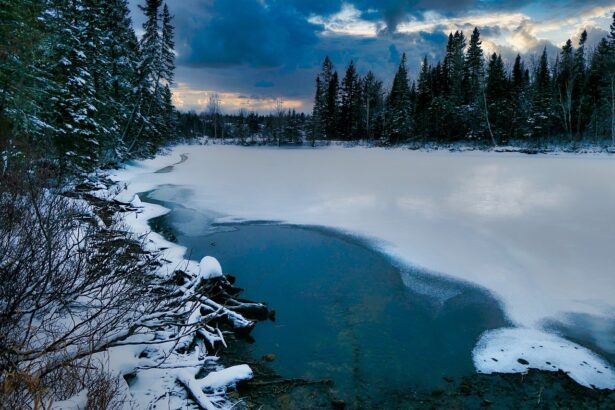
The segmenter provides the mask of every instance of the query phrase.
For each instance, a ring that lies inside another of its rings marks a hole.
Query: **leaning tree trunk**
[[[483,100],[485,112],[485,117],[487,124],[489,133],[494,147],[497,146],[497,143],[492,130],[489,118],[486,96],[484,88],[483,88],[482,92],[483,96]]]

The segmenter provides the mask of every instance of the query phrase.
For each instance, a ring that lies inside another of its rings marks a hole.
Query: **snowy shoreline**
[[[242,332],[251,330],[255,322],[236,312],[238,308],[266,309],[265,305],[254,303],[238,303],[230,296],[228,307],[217,303],[203,294],[196,288],[207,284],[220,298],[224,298],[227,290],[236,291],[223,275],[222,267],[214,257],[203,257],[200,262],[184,258],[186,249],[167,241],[160,235],[149,228],[148,221],[170,211],[161,206],[141,201],[135,191],[130,189],[141,185],[131,184],[130,171],[134,166],[117,171],[106,171],[92,176],[93,180],[108,178],[114,184],[94,183],[94,190],[84,192],[107,203],[120,207],[122,211],[115,213],[128,229],[127,236],[144,239],[141,244],[143,252],[158,256],[159,265],[150,279],[156,283],[180,282],[172,295],[185,305],[176,306],[177,327],[157,322],[157,316],[164,317],[164,312],[150,314],[146,327],[153,330],[137,331],[117,344],[92,356],[92,360],[99,362],[105,370],[118,377],[120,391],[126,398],[126,406],[132,408],[148,408],[162,400],[175,408],[183,407],[188,397],[202,408],[209,410],[231,408],[237,403],[227,397],[227,391],[234,389],[237,383],[249,380],[253,377],[252,369],[246,363],[225,367],[218,362],[219,357],[213,352],[226,345],[224,332]],[[82,409],[87,403],[87,391],[83,390],[67,400],[53,402],[51,409]],[[168,165],[169,156],[161,155],[156,160]],[[182,155],[179,161],[167,166],[171,167],[188,159]],[[116,329],[120,332],[130,334],[127,329]],[[160,169],[155,166],[147,173]],[[200,376],[205,371],[205,377]]]

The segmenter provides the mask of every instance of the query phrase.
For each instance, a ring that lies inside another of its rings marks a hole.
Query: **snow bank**
[[[201,382],[201,385],[212,390],[217,390],[221,388],[231,387],[235,387],[238,382],[249,380],[253,377],[253,373],[251,369],[248,365],[243,364],[226,368],[219,371],[209,373]]]
[[[473,352],[473,361],[477,370],[483,373],[512,373],[525,372],[529,368],[550,371],[562,370],[578,383],[587,387],[606,389],[615,389],[615,372],[609,364],[588,349],[555,335],[532,329],[522,328],[506,328],[484,332]]]
[[[97,355],[109,364],[109,369],[121,375],[137,375],[129,386],[124,386],[132,398],[126,407],[149,408],[160,400],[174,408],[183,408],[186,404],[181,395],[170,393],[177,390],[177,382],[181,383],[200,406],[207,409],[218,410],[232,405],[224,394],[219,393],[235,386],[238,381],[252,378],[252,370],[246,365],[223,369],[216,364],[218,357],[207,356],[207,350],[201,341],[191,354],[177,354],[177,347],[187,339],[189,343],[193,340],[189,337],[181,337],[175,342],[176,334],[168,330],[159,330],[154,334],[131,336],[129,344],[115,347]],[[165,174],[154,172],[171,164],[178,165],[186,159],[184,154],[178,155],[179,161],[175,159],[176,155],[172,153],[168,156],[161,156],[132,164],[110,176],[120,189],[111,196],[120,201],[129,203],[137,210],[123,215],[123,219],[132,232],[146,239],[144,246],[146,250],[157,252],[162,250],[162,264],[155,274],[166,279],[178,268],[195,278],[180,290],[187,293],[195,291],[188,286],[195,286],[199,278],[206,279],[223,275],[220,263],[214,257],[205,257],[199,262],[186,259],[186,248],[165,240],[161,235],[150,231],[148,220],[166,214],[169,210],[161,206],[141,201],[137,193],[148,191],[158,186]],[[251,323],[239,315],[202,296],[200,303],[212,311],[221,311],[240,327]],[[198,333],[209,341],[221,341],[224,345],[224,339],[220,330],[207,325],[198,329]],[[200,308],[196,308],[187,322],[196,323],[203,319]],[[217,370],[204,379],[195,378],[201,369],[213,369]],[[168,338],[168,342],[152,344],[154,337],[161,341]],[[97,195],[107,195],[98,190]],[[217,390],[214,394],[206,393],[212,390]],[[148,178],[156,174],[160,178]]]

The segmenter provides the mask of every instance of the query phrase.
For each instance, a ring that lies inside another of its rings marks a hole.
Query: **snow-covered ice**
[[[615,373],[612,367],[602,359],[587,349],[555,335],[532,329],[516,328],[505,328],[486,332],[482,336],[474,350],[473,357],[475,368],[484,373],[513,373],[522,372],[529,368],[551,371],[561,370],[567,373],[578,383],[588,387],[607,388],[615,388]]]
[[[466,152],[462,153],[412,151],[400,149],[348,148],[290,149],[195,145],[174,147],[170,155],[140,162],[117,173],[116,178],[128,184],[122,199],[132,202],[136,193],[169,184],[182,186],[181,194],[158,193],[157,199],[176,201],[217,216],[213,221],[272,220],[296,224],[326,226],[374,240],[373,244],[404,264],[421,267],[484,287],[498,297],[511,320],[521,328],[541,330],[544,324],[572,313],[615,320],[615,251],[615,161],[610,155],[528,155],[513,153]],[[171,172],[153,174],[156,170],[176,162],[181,153],[187,153],[189,160],[175,166]],[[179,258],[185,250],[176,246],[172,256]],[[161,210],[147,206],[146,212],[160,214]],[[142,214],[132,224],[146,223]]]

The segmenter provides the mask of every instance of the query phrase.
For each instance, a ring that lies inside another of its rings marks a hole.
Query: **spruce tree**
[[[382,135],[383,107],[383,99],[382,82],[378,80],[372,71],[368,71],[362,83],[363,87],[362,97],[363,95],[364,104],[363,109],[365,121],[365,134],[368,139],[374,138],[378,138]]]
[[[406,55],[403,53],[398,69],[394,78],[390,93],[387,100],[386,121],[387,131],[387,135],[391,143],[395,144],[410,136],[412,125],[412,120],[411,116],[412,112],[410,91],[406,65]]]
[[[163,7],[162,16],[162,31],[161,44],[162,48],[161,53],[161,77],[165,80],[168,85],[172,85],[174,81],[175,57],[174,29],[172,22],[172,17],[169,12],[166,2]]]
[[[485,93],[485,100],[487,103],[488,116],[493,134],[500,140],[506,136],[506,132],[510,129],[510,121],[512,112],[509,97],[509,84],[503,61],[500,55],[493,53],[490,59],[487,69],[487,77]]]
[[[556,78],[557,86],[558,115],[560,119],[563,130],[572,138],[573,128],[572,129],[573,98],[573,89],[576,78],[576,73],[574,59],[574,52],[571,41],[569,38],[562,48],[557,66],[557,74]]]
[[[427,56],[425,56],[422,63],[418,78],[417,95],[417,99],[415,107],[415,119],[416,133],[426,137],[432,132],[431,122],[430,117],[431,111],[430,109],[432,101],[432,69],[428,63]]]
[[[585,55],[585,46],[587,39],[587,32],[585,29],[580,36],[579,43],[574,55],[574,78],[572,98],[573,100],[573,108],[572,123],[575,133],[576,140],[581,140],[585,126],[588,120],[588,116],[587,91],[587,65]]]
[[[316,77],[316,88],[315,92],[312,116],[312,134],[311,132],[312,146],[316,145],[315,144],[315,140],[323,138],[323,130],[325,110],[325,93],[322,84],[320,75]]]
[[[539,61],[533,85],[533,95],[532,114],[530,118],[530,123],[533,135],[537,140],[551,135],[551,131],[553,118],[553,108],[552,87],[551,76],[549,68],[547,52],[545,47]]]
[[[464,93],[465,101],[468,106],[468,110],[464,113],[466,122],[471,136],[480,136],[484,131],[485,116],[487,113],[483,98],[484,76],[483,50],[482,50],[479,30],[475,27],[471,36],[469,45],[465,60],[464,71]]]
[[[360,124],[361,92],[360,81],[352,59],[348,66],[344,77],[342,81],[340,104],[339,129],[340,138],[347,140],[359,137],[358,133]]]
[[[339,85],[338,74],[334,71],[332,74],[328,83],[326,93],[324,126],[326,138],[333,139],[337,136],[338,130],[339,102]]]

